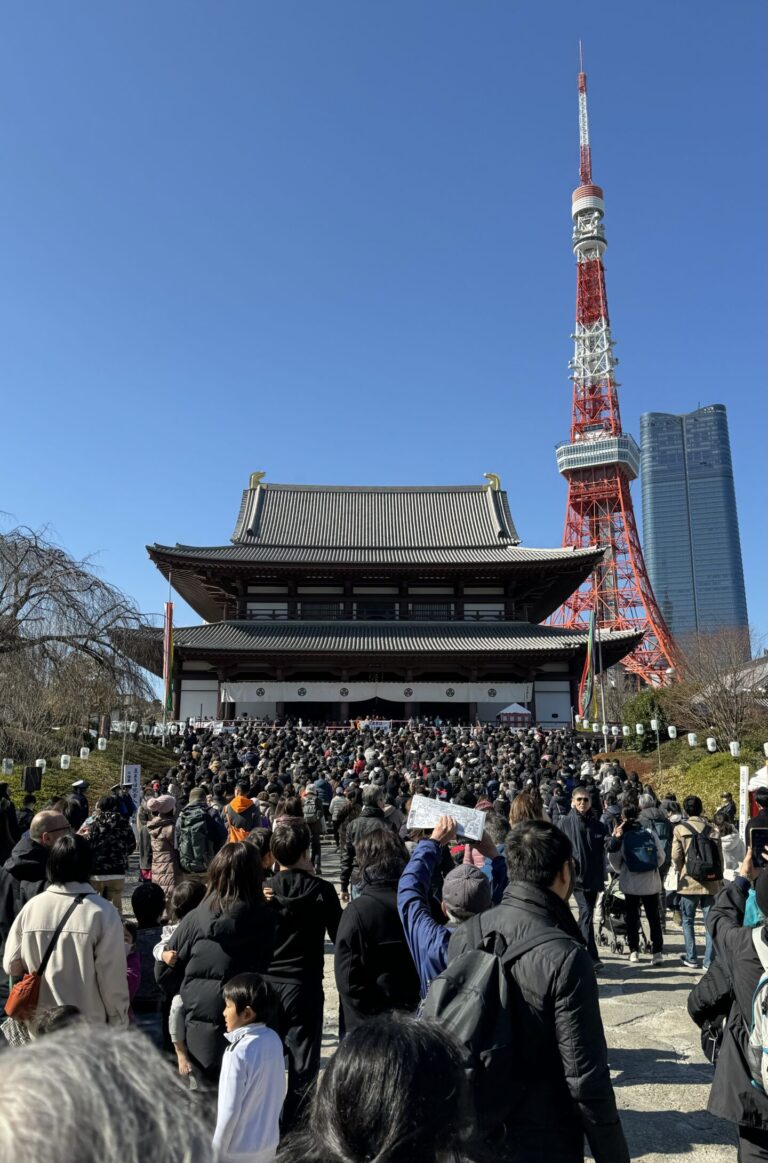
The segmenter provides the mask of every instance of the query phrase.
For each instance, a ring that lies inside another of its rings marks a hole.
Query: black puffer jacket
[[[419,978],[407,943],[397,907],[397,881],[366,884],[357,900],[353,900],[343,912],[336,936],[335,975],[346,1031],[350,1032],[371,1016],[395,1009],[414,1011],[418,1005],[420,996]]]
[[[178,959],[172,970],[159,961],[155,970],[156,980],[169,998],[180,991],[184,1008],[188,1049],[193,1060],[210,1080],[216,1080],[225,1048],[222,987],[231,977],[244,972],[266,973],[273,954],[275,925],[273,911],[265,904],[256,908],[237,903],[229,914],[212,913],[209,902],[205,900],[184,918],[170,939],[168,947],[177,951]]]
[[[585,1135],[597,1163],[629,1163],[629,1155],[617,1111],[609,1071],[594,968],[569,907],[552,891],[516,881],[507,887],[500,905],[481,915],[482,934],[500,933],[508,947],[546,931],[561,930],[563,936],[532,949],[511,965],[510,974],[516,985],[521,1053],[519,1076],[509,1079],[510,1106],[504,1126],[489,1147],[496,1159],[525,1163],[583,1163]],[[469,948],[470,927],[464,924],[455,931],[448,948],[449,962]]]
[[[578,888],[588,891],[602,891],[605,883],[606,866],[605,845],[608,834],[606,827],[591,811],[583,816],[573,807],[568,814],[559,820],[558,825],[571,841],[576,869],[576,883]]]
[[[732,986],[734,999],[729,1014],[708,1103],[710,1113],[743,1126],[768,1129],[768,1097],[751,1085],[751,1074],[745,1057],[747,1026],[751,1024],[753,995],[763,970],[753,942],[753,929],[742,927],[746,902],[750,884],[745,878],[739,876],[722,890],[713,901],[707,920],[707,926],[715,944],[717,961],[721,961]]]

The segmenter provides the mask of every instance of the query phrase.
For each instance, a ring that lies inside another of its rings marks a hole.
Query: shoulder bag
[[[19,1021],[28,1021],[33,1018],[38,1004],[40,989],[44,973],[59,937],[65,925],[77,906],[84,898],[84,894],[79,894],[75,898],[55,930],[37,971],[26,973],[12,988],[5,1006],[6,1015]]]

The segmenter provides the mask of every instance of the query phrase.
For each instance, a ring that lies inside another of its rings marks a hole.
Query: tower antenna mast
[[[613,353],[603,260],[607,244],[603,226],[604,190],[593,182],[587,101],[587,78],[583,68],[583,50],[579,41],[578,107],[579,111],[579,185],[572,195],[573,249],[577,262],[576,320],[573,358],[570,363],[573,385],[570,439],[557,446],[558,469],[569,483],[563,543],[567,548],[600,545],[605,550],[602,562],[581,589],[577,590],[553,616],[553,623],[585,630],[593,608],[600,631],[633,629],[644,632],[640,645],[624,660],[625,667],[651,686],[665,683],[676,658],[675,646],[654,597],[644,562],[633,509],[629,484],[639,473],[639,449],[632,436],[622,431],[615,371],[618,362]]]

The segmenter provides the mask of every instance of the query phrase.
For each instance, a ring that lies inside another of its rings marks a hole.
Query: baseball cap
[[[460,865],[446,875],[443,886],[443,901],[448,908],[461,910],[475,914],[490,908],[492,903],[491,886],[489,881],[482,871],[473,865]]]

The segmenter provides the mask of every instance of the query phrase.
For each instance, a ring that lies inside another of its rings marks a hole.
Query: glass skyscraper
[[[693,632],[710,633],[723,629],[747,629],[748,621],[726,407],[717,403],[683,415],[650,412],[641,416],[641,475],[643,510],[643,550],[650,579],[658,603],[673,635],[682,639]]]

